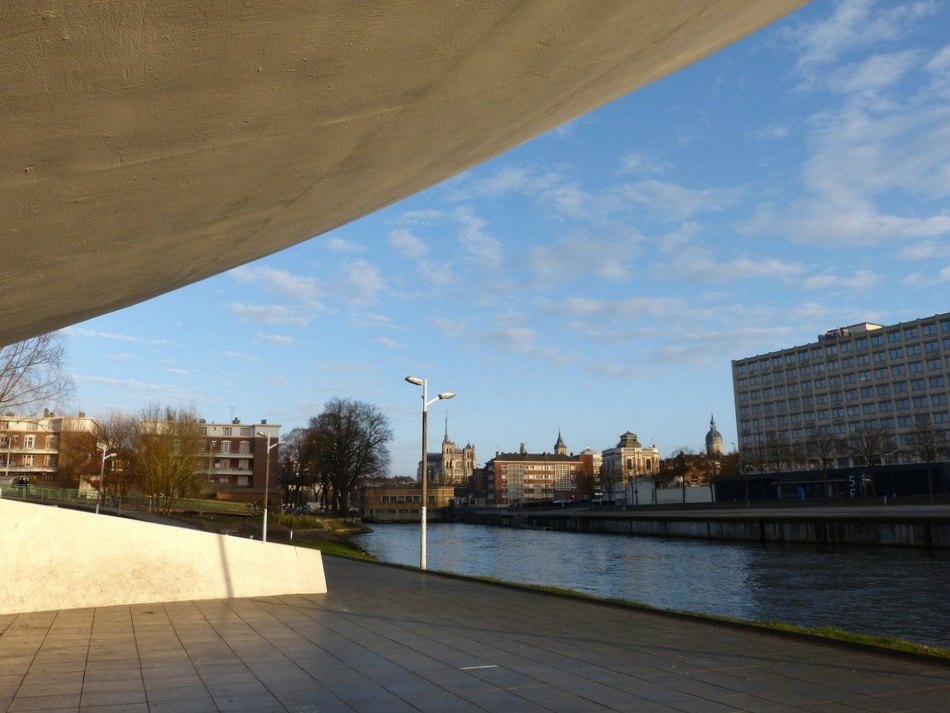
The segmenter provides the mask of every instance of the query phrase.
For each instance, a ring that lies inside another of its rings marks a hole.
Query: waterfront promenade
[[[415,571],[326,557],[329,594],[123,606],[0,616],[0,711],[202,712],[206,711],[289,712],[430,713],[586,713],[595,711],[713,713],[740,711],[770,713],[945,712],[950,693],[950,666],[711,624]]]

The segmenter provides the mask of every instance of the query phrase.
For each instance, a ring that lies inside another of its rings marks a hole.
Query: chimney
[[[239,418],[234,418],[232,422],[233,425],[237,425],[241,423],[240,422]]]
[[[261,425],[267,425],[267,419],[262,419],[261,421]]]

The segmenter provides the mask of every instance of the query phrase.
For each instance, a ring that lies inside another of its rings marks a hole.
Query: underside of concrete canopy
[[[0,346],[138,302],[301,242],[400,199],[697,60],[804,4],[805,0],[525,0],[506,2],[299,0],[129,0],[125,2],[5,0],[0,17]]]

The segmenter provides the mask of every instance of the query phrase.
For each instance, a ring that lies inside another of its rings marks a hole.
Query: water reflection
[[[927,644],[950,647],[950,597],[945,596],[950,577],[950,551],[903,548],[836,548],[795,545],[768,545],[595,535],[434,523],[428,527],[428,564],[431,569],[533,584],[552,585],[600,596],[634,600],[658,607],[814,626],[828,625],[856,631],[901,637]],[[418,566],[419,525],[385,525],[354,540],[382,561]]]

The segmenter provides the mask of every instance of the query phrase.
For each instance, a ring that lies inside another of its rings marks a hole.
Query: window
[[[856,383],[857,379],[857,375],[853,373],[845,374],[844,381],[845,384],[852,384]]]
[[[898,348],[893,348],[889,350],[889,357],[892,359],[901,359],[903,356],[903,347],[896,347]]]
[[[945,386],[945,377],[942,375],[938,376],[930,377],[928,381],[930,388],[941,388]]]
[[[915,361],[917,362],[912,362],[908,365],[908,369],[910,374],[918,374],[923,372],[923,364],[919,361]]]
[[[840,419],[844,418],[844,408],[838,407],[831,410],[832,417],[836,419]]]
[[[925,389],[925,383],[924,379],[914,379],[910,381],[912,391],[921,391]]]
[[[907,356],[915,356],[921,354],[921,348],[919,344],[913,345],[907,345],[906,352]]]
[[[810,367],[811,366],[805,365],[801,367],[800,368],[800,375],[802,376],[806,376],[810,375]]]
[[[849,401],[857,400],[858,394],[857,390],[853,389],[845,392],[845,398]]]
[[[223,440],[221,443],[221,453],[228,454],[231,452],[231,442],[227,440]]]
[[[878,403],[878,411],[881,413],[890,413],[893,409],[893,404],[889,401],[883,401]]]
[[[933,419],[934,423],[941,423],[941,424],[950,422],[950,414],[945,411],[941,412],[935,412],[933,415]]]
[[[934,340],[926,343],[925,346],[925,352],[930,353],[938,352],[940,348],[940,345],[938,341]]]
[[[841,362],[842,368],[846,369],[854,367],[855,361],[853,357],[845,357]]]
[[[922,334],[925,336],[931,336],[937,334],[937,327],[936,323],[930,323],[922,326]]]
[[[946,320],[941,322],[941,331],[944,332],[950,332],[950,320]]]
[[[908,384],[904,381],[900,381],[902,382],[897,382],[893,384],[895,394],[896,393],[904,393],[908,392]]]
[[[876,405],[873,403],[869,403],[864,405],[863,410],[864,415],[874,414],[876,411]]]
[[[35,435],[26,435],[23,440],[23,448],[31,449],[35,447]]]
[[[863,337],[859,338],[855,341],[855,349],[862,350],[867,349],[868,345],[868,339]]]
[[[869,386],[867,387],[862,387],[860,391],[861,398],[869,398],[873,397],[874,393],[874,388]]]
[[[879,352],[874,352],[873,357],[875,363],[881,363],[886,361],[886,353],[883,351],[877,351]]]
[[[25,466],[34,466],[34,456],[31,454],[22,456],[21,464]]]
[[[230,427],[224,427],[223,430],[223,435],[229,438],[232,434],[232,428]]]
[[[827,363],[827,369],[830,371],[837,371],[839,368],[839,362],[836,360],[832,360]]]
[[[919,329],[916,327],[909,327],[904,329],[904,339],[914,339],[919,337]]]
[[[856,417],[860,415],[860,407],[856,406],[851,406],[847,407],[847,415],[850,417]]]
[[[878,347],[884,345],[884,334],[876,334],[871,337],[871,343],[872,347]]]
[[[249,441],[243,440],[239,444],[239,453],[246,454],[250,453],[250,445]]]
[[[785,356],[785,361],[786,365],[790,365],[795,363],[795,355],[794,353],[790,353]]]
[[[857,364],[860,366],[865,366],[871,363],[871,354],[862,354],[857,357]]]
[[[859,381],[863,382],[870,381],[872,379],[870,370],[867,370],[859,372]]]
[[[248,437],[253,436],[253,427],[242,427],[240,430],[240,435],[243,437]]]
[[[936,394],[931,396],[931,401],[934,406],[946,404],[948,401],[947,394]]]
[[[911,427],[913,424],[912,420],[910,416],[901,416],[897,418],[898,422],[898,427],[904,428]]]
[[[847,343],[840,344],[840,352],[843,353],[847,353],[851,351],[851,347],[852,347],[851,343]]]
[[[892,376],[902,376],[906,374],[906,367],[903,365],[895,365],[891,367],[891,372]]]
[[[899,343],[901,341],[901,337],[900,332],[894,331],[896,332],[891,332],[887,334],[887,340],[889,344]]]
[[[877,396],[886,396],[890,394],[890,385],[886,384],[882,384],[877,387]]]
[[[897,410],[910,410],[910,400],[907,398],[902,398],[897,400],[895,403]]]
[[[941,367],[940,358],[934,358],[926,360],[927,370],[939,370]]]
[[[879,367],[874,370],[875,379],[882,380],[887,378],[888,371],[886,367]]]
[[[249,460],[247,459],[240,459],[238,463],[238,468],[242,470],[248,470],[249,468]]]

